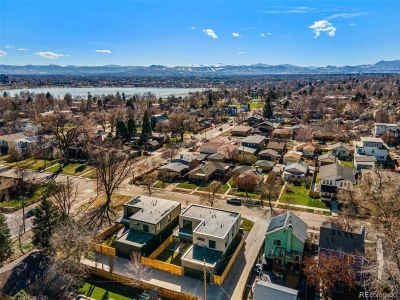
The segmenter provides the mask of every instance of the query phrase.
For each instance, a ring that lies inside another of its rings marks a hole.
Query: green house
[[[297,216],[291,212],[287,212],[271,219],[266,233],[264,254],[267,265],[275,269],[293,271],[300,271],[301,262],[303,257],[304,246],[307,235],[307,224]]]

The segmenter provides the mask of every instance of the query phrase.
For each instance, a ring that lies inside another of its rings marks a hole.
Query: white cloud
[[[42,57],[50,59],[58,59],[67,55],[52,52],[50,51],[43,51],[41,52],[37,52],[36,54]]]
[[[112,51],[107,49],[103,49],[99,50],[95,50],[96,52],[101,53],[109,53],[107,54],[112,53]]]
[[[247,54],[246,53],[248,52],[242,51],[237,53],[239,55]]]
[[[357,12],[353,13],[338,13],[330,15],[327,19],[329,20],[330,19],[340,18],[341,19],[348,19],[360,16],[365,14],[362,12]]]
[[[23,48],[19,48],[16,50],[21,51],[27,51],[29,49]]]
[[[355,23],[349,23],[349,26],[353,27],[357,27],[358,25]]]
[[[196,30],[196,27],[195,26],[191,26],[190,29],[192,30]]]
[[[313,30],[315,35],[314,34],[314,38],[318,38],[321,34],[321,32],[326,32],[326,34],[330,37],[336,36],[335,35],[336,31],[336,27],[333,26],[332,23],[331,23],[326,20],[318,20],[320,21],[315,21],[313,25],[309,26],[309,28]]]
[[[203,32],[207,35],[211,37],[213,39],[217,39],[218,37],[214,31],[213,29],[203,29]]]
[[[315,9],[310,7],[304,6],[299,6],[297,7],[291,7],[283,8],[272,10],[264,10],[260,11],[263,13],[272,14],[301,14],[313,12]]]
[[[260,33],[261,37],[264,38],[265,38],[272,35],[270,32],[266,32],[268,33]]]
[[[8,55],[6,54],[8,53],[2,50],[0,50],[0,57]]]
[[[241,37],[240,36],[240,34],[236,32],[232,32],[232,36],[235,38]]]
[[[16,46],[9,45],[5,45],[4,48],[9,49],[13,48]]]

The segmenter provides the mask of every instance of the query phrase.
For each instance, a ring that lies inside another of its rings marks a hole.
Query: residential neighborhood
[[[46,1],[2,0],[0,6],[0,300],[349,300],[400,299],[400,82],[399,1],[304,1],[116,0]]]

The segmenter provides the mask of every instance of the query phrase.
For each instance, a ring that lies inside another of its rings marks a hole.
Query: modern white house
[[[181,211],[181,205],[179,202],[148,196],[140,195],[133,198],[123,205],[124,213],[122,217],[118,222],[124,225],[126,230],[115,242],[115,246],[118,251],[118,256],[129,257],[131,253],[135,251],[145,255],[152,253],[167,237],[172,234],[173,228],[177,225],[179,215]]]
[[[191,241],[192,245],[188,249],[183,255],[181,261],[184,268],[185,274],[190,276],[200,274],[203,270],[205,264],[209,273],[213,275],[224,260],[224,255],[231,252],[232,248],[237,246],[239,234],[241,218],[241,214],[225,210],[194,204],[192,204],[181,213],[179,217],[179,236],[182,240]]]
[[[400,125],[396,124],[382,123],[374,123],[374,132],[373,130],[374,137],[378,137],[383,135],[388,132],[392,132],[398,134],[396,135],[400,135]]]
[[[380,138],[374,137],[361,137],[361,141],[355,142],[354,157],[359,156],[373,156],[375,157],[377,162],[384,163],[386,162],[388,157],[389,149],[388,145]]]

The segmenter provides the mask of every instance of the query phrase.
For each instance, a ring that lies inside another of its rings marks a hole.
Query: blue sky
[[[0,64],[16,64],[103,65],[109,64],[130,65],[142,65],[161,64],[165,65],[234,64],[264,63],[269,64],[292,64],[304,66],[317,66],[373,63],[380,60],[400,59],[400,24],[399,20],[400,0],[359,0],[279,1],[267,0],[261,1],[183,0],[179,1],[159,0],[68,0],[0,0]]]

